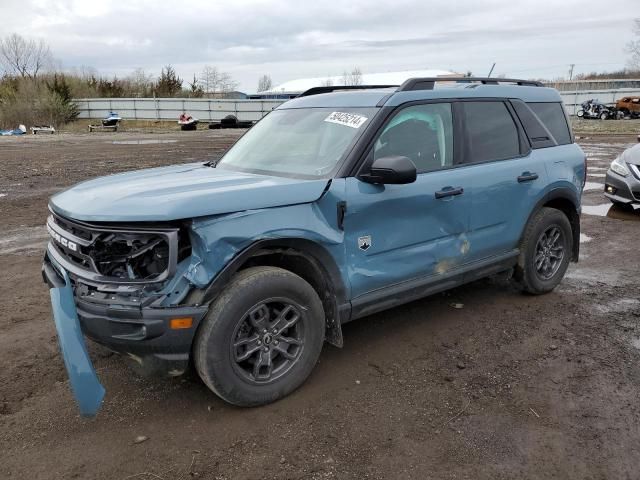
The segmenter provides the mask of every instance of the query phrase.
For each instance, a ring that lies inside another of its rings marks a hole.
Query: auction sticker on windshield
[[[332,112],[324,121],[338,124],[346,126],[357,129],[365,123],[367,119],[367,117],[352,113],[338,112]]]

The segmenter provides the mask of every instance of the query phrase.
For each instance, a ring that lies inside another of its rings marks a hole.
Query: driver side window
[[[374,161],[379,158],[390,156],[405,156],[412,160],[416,167],[418,173],[422,173],[451,167],[453,163],[453,128],[451,103],[439,103],[412,106],[401,110],[389,121],[374,144],[373,155]]]

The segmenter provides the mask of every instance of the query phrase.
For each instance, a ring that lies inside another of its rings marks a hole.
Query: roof
[[[561,98],[558,92],[551,88],[531,86],[503,85],[486,85],[474,83],[446,83],[444,84],[436,84],[436,88],[429,90],[413,90],[396,92],[396,88],[390,88],[367,90],[349,90],[301,97],[290,100],[282,104],[278,109],[330,107],[334,108],[345,107],[372,107],[379,106],[384,100],[384,106],[397,106],[410,101],[438,99],[473,98],[517,98],[527,102],[560,102]]]
[[[420,70],[391,72],[362,74],[362,84],[367,85],[399,85],[409,78],[424,77],[443,77],[456,75],[455,72],[444,70],[431,69],[429,70]],[[330,83],[332,85],[344,85],[344,76],[337,76],[319,77],[299,79],[286,82],[276,86],[267,91],[257,92],[263,94],[300,93],[314,87],[324,86]]]

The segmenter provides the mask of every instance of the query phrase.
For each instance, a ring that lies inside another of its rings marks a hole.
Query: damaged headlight
[[[137,280],[152,279],[168,269],[169,263],[169,245],[166,238],[152,234],[126,233],[102,234],[94,243],[92,247],[87,253],[93,260],[97,270],[101,275],[130,280]]]
[[[57,260],[66,263],[66,268],[84,279],[104,283],[154,283],[164,281],[174,273],[178,263],[191,255],[191,244],[187,225],[182,223],[147,225],[101,224],[91,224],[68,219],[54,213],[48,218],[47,227],[52,238]]]
[[[624,177],[628,176],[630,172],[624,161],[619,158],[621,157],[618,157],[612,162],[610,167],[612,171]]]

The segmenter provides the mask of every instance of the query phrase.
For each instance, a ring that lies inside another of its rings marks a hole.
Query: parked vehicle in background
[[[612,162],[610,168],[606,174],[605,181],[604,194],[613,204],[625,205],[640,204],[640,144],[636,144],[626,150]]]
[[[193,117],[185,112],[183,112],[179,117],[178,121],[178,125],[179,125],[182,131],[187,131],[196,130],[198,123],[198,119],[193,118]]]
[[[43,264],[43,277],[51,288],[52,307],[70,383],[83,414],[95,415],[104,394],[84,345],[82,334],[134,360],[140,368],[179,376],[192,361],[205,384],[227,402],[241,406],[261,405],[280,399],[300,386],[313,370],[325,341],[341,347],[343,323],[493,274],[503,274],[529,295],[549,293],[561,282],[570,261],[578,261],[581,193],[586,179],[586,157],[573,138],[558,92],[533,81],[473,78],[413,78],[396,87],[317,87],[278,107],[249,130],[218,162],[197,163],[118,174],[81,183],[50,198],[47,226],[51,236]]]
[[[586,101],[581,104],[581,108],[575,113],[579,118],[590,119],[597,119],[604,120],[617,118],[616,109],[609,107],[596,99],[592,99]]]
[[[51,134],[55,134],[56,130],[55,129],[52,125],[36,125],[32,127],[31,128],[32,134],[47,133]]]
[[[113,127],[118,125],[118,124],[122,119],[123,118],[118,114],[116,112],[110,111],[106,117],[102,119],[102,126],[107,127]]]
[[[623,97],[616,102],[616,107],[617,111],[621,113],[625,118],[636,118],[640,117],[640,97]]]

